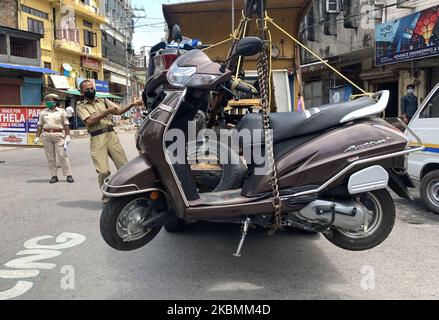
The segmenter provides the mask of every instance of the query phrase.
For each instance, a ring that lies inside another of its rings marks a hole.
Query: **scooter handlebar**
[[[244,82],[236,80],[237,79],[231,79],[229,83],[231,89],[245,93],[254,95],[258,93],[256,89],[252,86]]]

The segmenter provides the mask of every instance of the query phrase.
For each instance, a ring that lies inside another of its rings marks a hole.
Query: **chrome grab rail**
[[[382,160],[386,159],[405,155],[411,153],[424,150],[426,148],[422,146],[420,147],[412,148],[408,149],[398,152],[388,154],[374,157],[370,158],[361,159],[351,163],[351,164],[338,173],[318,188],[313,190],[305,191],[297,193],[292,195],[286,196],[282,196],[281,199],[286,199],[291,197],[295,197],[307,195],[321,192],[323,190],[347,172],[356,166],[363,164]]]

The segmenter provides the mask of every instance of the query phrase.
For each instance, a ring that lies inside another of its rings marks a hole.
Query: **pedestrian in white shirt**
[[[74,110],[72,106],[70,104],[68,107],[67,105],[66,111],[69,123],[70,129],[74,129]]]

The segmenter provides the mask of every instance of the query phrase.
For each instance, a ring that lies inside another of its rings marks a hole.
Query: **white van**
[[[413,179],[421,182],[420,192],[422,199],[427,207],[434,213],[439,214],[439,84],[437,84],[424,101],[411,121],[409,127],[421,140],[425,147],[424,151],[410,154],[408,158],[408,173]],[[405,133],[410,138],[413,143],[417,140],[408,132]]]

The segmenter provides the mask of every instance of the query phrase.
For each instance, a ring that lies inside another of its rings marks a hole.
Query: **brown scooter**
[[[386,188],[390,188],[403,197],[410,197],[407,187],[415,187],[404,169],[404,155],[423,148],[410,148],[408,138],[378,116],[385,110],[389,99],[389,91],[381,91],[370,97],[365,97],[337,105],[327,105],[295,113],[274,113],[270,115],[270,123],[281,205],[281,226],[299,228],[314,232],[321,232],[331,243],[348,250],[365,250],[373,248],[385,240],[392,230],[395,219],[394,202]],[[100,223],[101,235],[110,246],[119,250],[134,250],[150,242],[164,226],[169,231],[177,231],[186,224],[201,220],[217,222],[235,222],[243,225],[242,237],[235,255],[239,256],[247,231],[252,224],[270,228],[274,225],[273,193],[269,174],[262,174],[264,163],[255,161],[254,153],[247,151],[265,147],[263,140],[254,138],[249,142],[240,138],[240,154],[245,156],[248,169],[241,187],[235,190],[201,193],[197,190],[187,157],[187,150],[183,148],[183,162],[175,162],[173,142],[168,139],[170,132],[181,132],[187,148],[192,142],[187,125],[195,116],[205,97],[212,91],[230,91],[231,72],[220,65],[213,62],[201,50],[193,50],[178,58],[168,72],[168,81],[179,90],[166,91],[164,100],[144,121],[139,131],[137,144],[142,153],[105,181],[102,192],[111,199],[104,207]],[[263,43],[258,37],[247,37],[238,42],[235,55],[253,56],[262,50]],[[239,126],[239,132],[264,132],[261,114],[249,114],[243,118]]]

